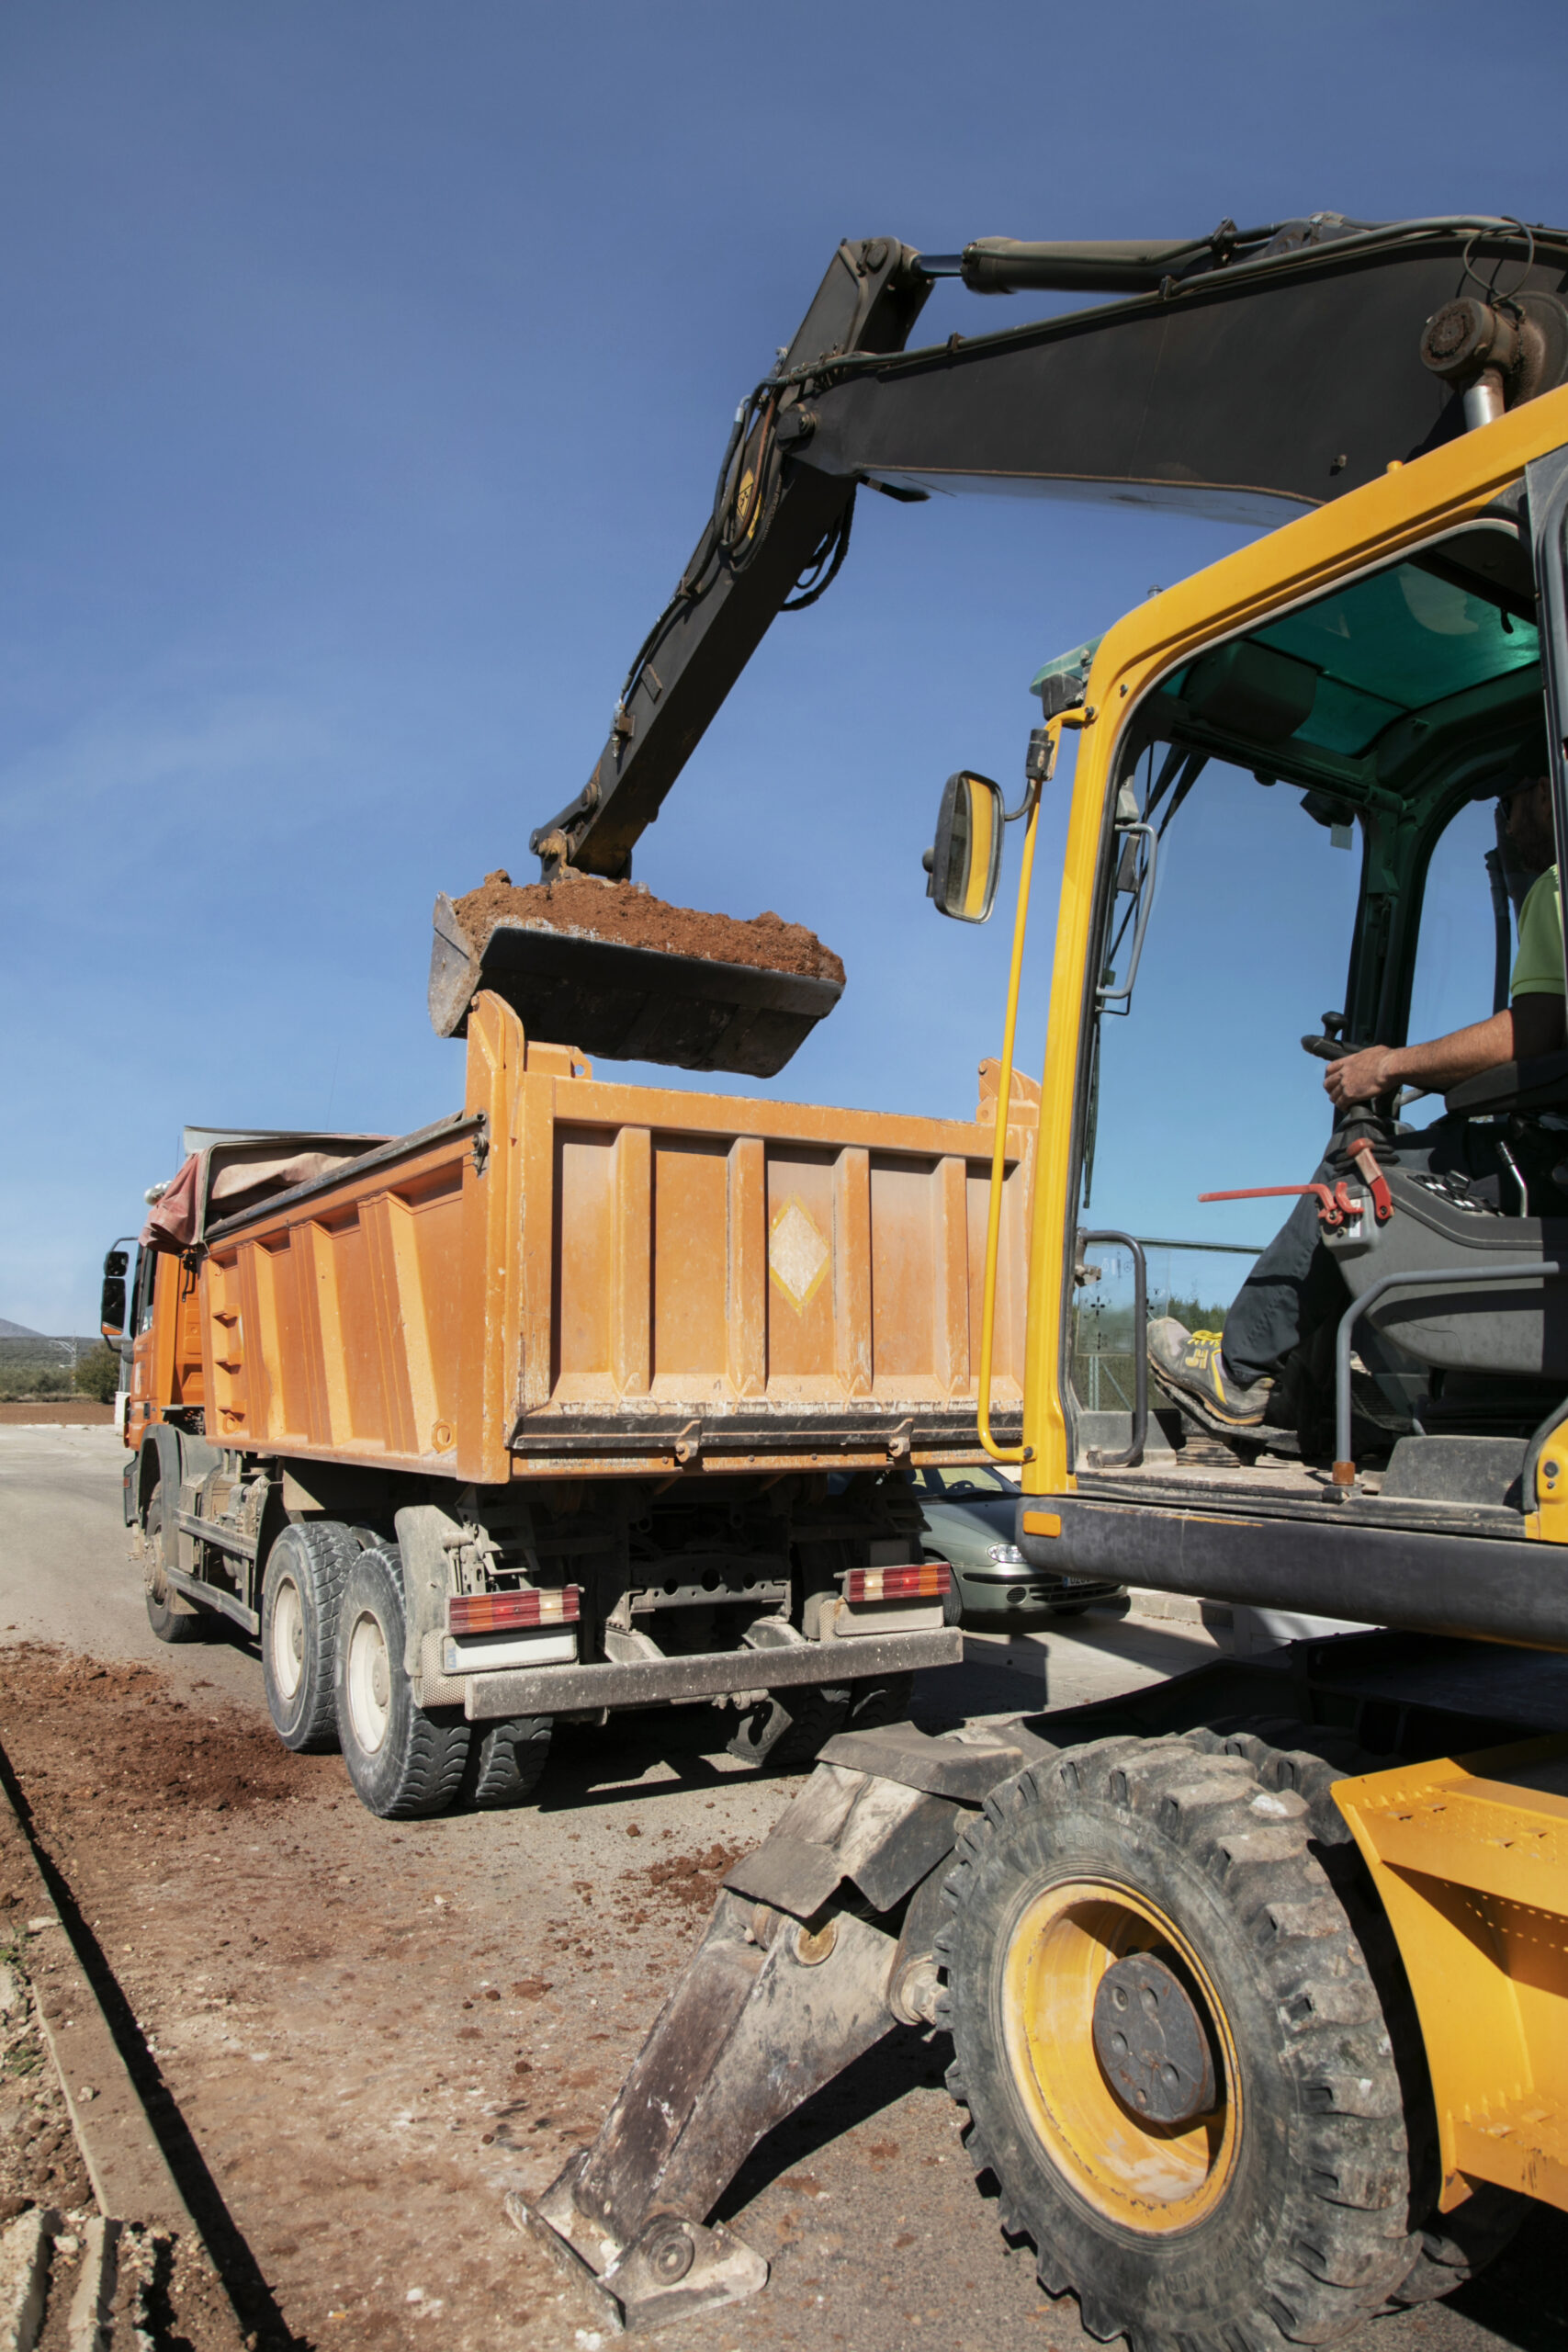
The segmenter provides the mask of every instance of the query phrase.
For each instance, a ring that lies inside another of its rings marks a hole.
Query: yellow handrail
[[[1021,1464],[1032,1457],[1025,1446],[1005,1447],[997,1444],[990,1429],[991,1380],[994,1346],[996,1293],[1003,1181],[1018,1008],[1035,842],[1043,790],[1054,769],[1062,721],[1057,718],[1048,728],[1049,745],[1040,775],[1032,780],[1021,864],[996,1115],[983,1285],[977,1407],[978,1435],[985,1453],[998,1463]]]

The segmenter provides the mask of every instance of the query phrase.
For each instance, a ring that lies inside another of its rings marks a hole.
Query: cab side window
[[[132,1329],[134,1337],[140,1337],[151,1329],[152,1321],[156,1272],[160,1254],[153,1247],[144,1245],[140,1251],[136,1279],[136,1293]]]

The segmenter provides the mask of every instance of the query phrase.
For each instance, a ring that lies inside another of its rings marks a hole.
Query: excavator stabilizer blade
[[[934,1941],[942,1913],[941,1889],[964,1817],[1043,1745],[1018,1726],[963,1742],[928,1737],[907,1724],[840,1736],[761,1845],[731,1867],[701,1945],[664,2004],[598,2135],[536,2200],[507,2199],[511,2219],[543,2243],[621,2325],[656,2327],[697,2310],[740,2301],[766,2284],[767,2263],[709,2216],[751,2151],[773,2127],[897,2027],[931,2024],[938,1984]]]
[[[841,980],[716,961],[573,934],[542,925],[502,922],[479,947],[472,943],[449,897],[436,900],[429,988],[430,1015],[438,1035],[462,1035],[473,1001],[481,990],[493,991],[516,1012],[529,1035],[543,1043],[567,1044],[592,1057],[666,1063],[683,1069],[770,1078],[784,1067],[819,1019],[833,1009],[842,992]]]

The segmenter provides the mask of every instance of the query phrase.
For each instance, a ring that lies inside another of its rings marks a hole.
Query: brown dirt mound
[[[767,910],[750,922],[668,904],[635,883],[615,883],[570,871],[550,884],[514,885],[504,869],[497,869],[479,887],[456,901],[457,912],[470,940],[481,947],[497,923],[505,920],[611,942],[728,963],[829,979],[841,986],[845,978],[843,962],[809,930]]]
[[[341,1765],[334,1758],[297,1755],[282,1747],[268,1724],[220,1702],[199,1711],[178,1697],[167,1679],[149,1666],[97,1663],[43,1645],[7,1645],[0,1729],[26,1718],[34,1733],[53,1734],[66,1743],[47,1762],[29,1764],[28,1783],[41,1794],[64,1801],[78,1828],[85,1833],[102,1815],[176,1815],[192,1812],[237,1812],[315,1792],[321,1781],[341,1779]]]
[[[748,1849],[716,1842],[706,1851],[679,1854],[655,1863],[641,1871],[622,1873],[624,1880],[641,1880],[650,1897],[679,1907],[708,1910],[716,1899],[725,1873]]]

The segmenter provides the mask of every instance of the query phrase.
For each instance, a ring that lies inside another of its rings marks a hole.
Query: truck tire
[[[521,1805],[533,1795],[548,1761],[553,1719],[547,1716],[519,1718],[490,1724],[481,1732],[474,1726],[462,1791],[463,1798],[477,1810],[501,1810]]]
[[[1305,1799],[1313,1839],[1349,1917],[1378,1987],[1404,2088],[1418,2247],[1412,2267],[1390,2297],[1394,2305],[1404,2306],[1443,2298],[1475,2278],[1511,2244],[1530,2211],[1530,2199],[1495,2184],[1477,2183],[1464,2204],[1446,2215],[1438,2207],[1441,2180],[1437,2122],[1419,2022],[1394,1938],[1349,1828],[1330,1794],[1335,1781],[1391,1767],[1397,1759],[1361,1748],[1350,1734],[1284,1719],[1257,1719],[1189,1734],[1193,1744],[1212,1752],[1245,1755],[1264,1785],[1274,1790],[1294,1789]]]
[[[405,1616],[400,1557],[395,1545],[384,1544],[360,1553],[348,1568],[340,1602],[334,1683],[339,1739],[351,1781],[364,1805],[380,1818],[401,1819],[434,1815],[448,1809],[458,1793],[470,1744],[470,1724],[455,1710],[424,1711],[415,1702],[410,1677],[404,1669]]]
[[[1281,2352],[1286,2344],[1332,2342],[1382,2307],[1411,2267],[1409,2160],[1401,2086],[1375,1985],[1349,1921],[1312,1848],[1304,1800],[1265,1788],[1245,1757],[1208,1755],[1183,1739],[1111,1738],[1033,1765],[993,1795],[962,1839],[943,1893],[952,1914],[936,1944],[947,1978],[938,2014],[955,2041],[950,2087],[971,2109],[970,2158],[998,2181],[1003,2231],[1033,2240],[1043,2286],[1077,2296],[1086,2330],[1102,2341],[1125,2334],[1135,2352]],[[1118,2016],[1145,2027],[1127,2045]]]
[[[153,1634],[161,1643],[171,1644],[195,1639],[203,1630],[201,1611],[180,1596],[168,1583],[165,1571],[162,1485],[153,1486],[144,1515],[142,1566],[148,1620]]]
[[[784,1696],[771,1695],[749,1712],[728,1744],[728,1753],[745,1761],[778,1770],[799,1770],[813,1762],[823,1745],[843,1728],[853,1691],[850,1686],[804,1686],[792,1689]]]
[[[906,1723],[910,1719],[915,1678],[912,1670],[857,1682],[851,1686],[850,1703],[842,1728],[848,1731],[878,1729],[889,1724]]]
[[[338,1745],[334,1670],[339,1611],[344,1584],[359,1550],[350,1531],[333,1521],[302,1521],[284,1527],[268,1553],[262,1594],[260,1638],[265,1693],[273,1725],[286,1746],[296,1752],[330,1750]]]

